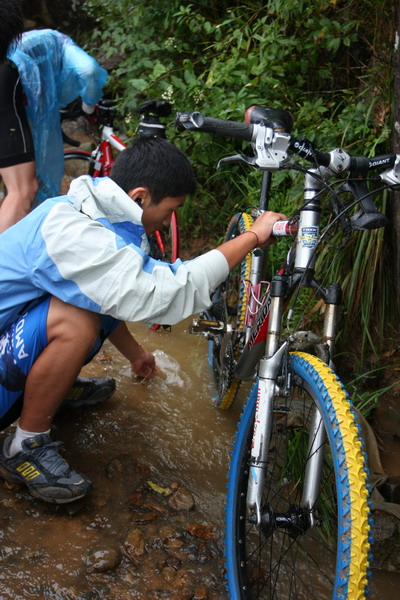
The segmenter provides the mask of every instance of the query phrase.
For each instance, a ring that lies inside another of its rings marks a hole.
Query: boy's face
[[[173,197],[166,197],[157,204],[153,204],[150,196],[144,196],[142,199],[141,206],[143,210],[142,223],[145,229],[147,235],[149,235],[160,229],[164,226],[168,226],[170,224],[172,213],[180,208],[183,204],[185,200],[185,196]]]

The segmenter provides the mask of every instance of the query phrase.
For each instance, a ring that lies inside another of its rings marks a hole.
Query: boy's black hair
[[[183,153],[173,144],[162,138],[139,138],[129,147],[119,154],[112,168],[110,177],[126,192],[138,187],[144,187],[148,188],[153,204],[159,204],[165,197],[176,197],[193,194],[196,188],[196,182],[192,165]]]
[[[4,62],[8,50],[12,48],[19,40],[24,29],[23,18],[21,8],[16,0],[0,0],[0,62]]]

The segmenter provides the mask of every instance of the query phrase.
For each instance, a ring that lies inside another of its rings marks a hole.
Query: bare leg
[[[0,233],[21,219],[30,212],[32,204],[38,189],[35,170],[35,161],[24,163],[0,169],[0,174],[7,189],[7,193],[0,207]]]
[[[58,299],[53,297],[50,304],[47,320],[47,328],[48,344],[36,360],[27,378],[25,386],[23,407],[18,426],[27,431],[41,432],[49,429],[56,412],[79,372],[87,355],[95,342],[99,329],[99,316],[94,313],[67,304]]]

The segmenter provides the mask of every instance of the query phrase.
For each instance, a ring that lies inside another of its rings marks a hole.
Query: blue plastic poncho
[[[17,66],[27,101],[26,110],[33,137],[36,163],[36,171],[39,187],[35,200],[35,206],[48,198],[58,195],[63,173],[63,144],[59,110],[80,96],[86,104],[95,105],[101,97],[103,87],[107,78],[107,71],[103,68],[68,36],[54,30],[44,29],[24,33],[19,44],[9,55],[9,59]]]

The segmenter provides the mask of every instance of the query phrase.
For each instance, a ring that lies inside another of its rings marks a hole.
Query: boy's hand
[[[250,229],[250,231],[254,231],[258,237],[259,245],[262,246],[266,245],[270,240],[272,232],[272,228],[275,222],[284,219],[288,219],[284,214],[267,211],[258,217]]]
[[[138,357],[131,361],[131,366],[132,370],[137,376],[146,378],[156,376],[156,370],[155,358],[152,353],[147,351],[142,348],[142,352]]]

